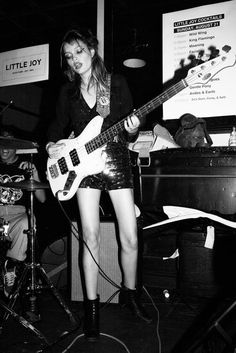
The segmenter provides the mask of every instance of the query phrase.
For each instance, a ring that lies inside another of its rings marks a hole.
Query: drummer
[[[4,263],[2,270],[2,276],[5,296],[9,297],[12,291],[15,287],[21,266],[26,258],[27,252],[28,238],[27,231],[29,228],[28,199],[28,195],[26,190],[17,187],[17,183],[24,181],[30,178],[36,181],[40,182],[39,174],[34,164],[26,160],[27,158],[22,159],[22,155],[16,154],[17,150],[15,146],[11,146],[11,140],[14,141],[16,137],[11,127],[5,127],[0,130],[0,136],[9,139],[7,144],[0,146],[0,217],[9,224],[7,237],[11,242],[6,254],[6,260]],[[33,193],[39,202],[44,203],[46,199],[46,194],[44,189],[38,189]],[[12,187],[12,185],[4,187],[4,183],[16,183],[16,188]]]

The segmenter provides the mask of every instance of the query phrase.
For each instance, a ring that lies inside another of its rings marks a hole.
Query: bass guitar
[[[102,132],[101,131],[103,121],[102,117],[98,115],[91,120],[83,131],[78,137],[70,139],[64,139],[57,142],[66,144],[58,159],[48,158],[47,163],[47,174],[51,190],[56,197],[61,201],[65,201],[71,199],[76,192],[83,178],[89,175],[100,173],[104,168],[105,162],[102,156],[102,147],[124,129],[124,122],[131,114]],[[187,77],[178,82],[156,97],[135,111],[135,115],[140,118],[146,115],[187,87],[196,84],[205,84],[213,78],[218,72],[227,67],[231,67],[235,64],[236,58],[234,54],[226,52],[224,54],[189,69]]]

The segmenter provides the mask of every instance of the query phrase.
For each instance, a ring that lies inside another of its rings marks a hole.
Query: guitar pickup
[[[74,149],[70,151],[69,156],[70,154],[71,161],[73,165],[73,166],[77,166],[80,162],[79,157],[77,153],[76,149]]]
[[[64,190],[70,190],[71,186],[72,185],[74,181],[77,176],[78,175],[74,172],[76,171],[70,171],[67,178],[64,188]]]
[[[68,171],[68,169],[66,161],[64,157],[63,157],[59,159],[58,162],[59,167],[62,175],[67,173]]]

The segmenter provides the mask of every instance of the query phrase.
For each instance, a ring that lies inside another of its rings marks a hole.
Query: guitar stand
[[[34,191],[37,189],[31,184],[26,190],[30,191],[30,205],[29,230],[27,231],[30,247],[29,262],[24,264],[24,269],[18,281],[16,290],[11,295],[7,305],[3,302],[0,301],[0,305],[5,311],[0,328],[0,334],[3,328],[3,322],[7,320],[10,315],[26,328],[34,332],[41,341],[48,347],[49,343],[46,337],[37,329],[31,324],[40,320],[40,315],[38,310],[37,299],[38,292],[42,292],[42,289],[49,288],[65,311],[73,325],[77,325],[78,321],[77,319],[70,310],[66,303],[54,286],[52,282],[48,277],[43,267],[35,261],[35,240],[36,236],[33,203]],[[29,296],[29,312],[27,310],[28,320],[22,316],[16,313],[13,309],[22,289],[26,288],[25,294]],[[36,272],[38,276],[36,280]],[[42,284],[45,282],[46,286]],[[28,279],[29,281],[27,286]]]

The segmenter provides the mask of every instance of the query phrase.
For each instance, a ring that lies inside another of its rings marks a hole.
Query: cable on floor
[[[100,336],[108,337],[109,338],[116,341],[117,342],[122,346],[123,346],[126,352],[129,353],[130,353],[129,349],[127,347],[122,341],[111,335],[103,333],[100,333]],[[82,337],[84,337],[84,334],[81,334],[77,336],[66,349],[61,352],[61,353],[65,353],[68,352],[69,349],[74,345],[76,341]]]

